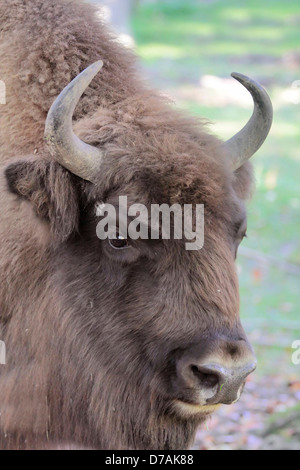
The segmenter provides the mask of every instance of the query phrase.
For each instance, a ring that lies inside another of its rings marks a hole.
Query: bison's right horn
[[[244,127],[236,134],[224,144],[226,152],[228,153],[231,159],[233,170],[237,169],[241,166],[260,148],[267,136],[271,127],[273,114],[272,104],[266,91],[254,80],[244,75],[237,73],[232,73],[232,77],[239,81],[251,94],[254,102],[254,108],[252,116]]]
[[[72,127],[72,118],[74,110],[80,98],[92,80],[102,67],[102,61],[98,61],[88,67],[82,72],[66,86],[53,103],[48,113],[45,126],[45,140],[48,144],[51,155],[63,166],[75,175],[94,183],[95,176],[100,164],[103,154],[99,148],[89,145],[80,140],[74,133]]]

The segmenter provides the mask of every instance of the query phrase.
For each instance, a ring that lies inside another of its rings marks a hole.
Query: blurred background
[[[212,132],[224,139],[229,138],[245,124],[252,112],[252,99],[240,84],[230,77],[231,72],[237,71],[256,79],[266,88],[270,95],[274,106],[274,124],[266,142],[253,158],[256,180],[256,192],[248,207],[248,235],[239,250],[237,265],[240,281],[241,305],[241,319],[258,358],[258,370],[250,377],[240,402],[232,406],[224,406],[197,433],[194,449],[229,449],[300,449],[300,365],[292,362],[293,342],[300,339],[300,216],[300,0],[241,1],[237,0],[109,0],[91,2],[104,6],[98,13],[112,23],[121,40],[136,51],[146,79],[175,102],[177,107],[210,120]]]

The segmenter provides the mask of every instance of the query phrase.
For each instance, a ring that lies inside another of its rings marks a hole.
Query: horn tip
[[[86,71],[87,71],[94,76],[101,70],[103,66],[103,61],[101,60],[99,60],[93,63],[88,67],[87,67]]]
[[[96,61],[93,65],[97,70],[98,68],[98,72],[103,66],[103,61],[101,60]]]
[[[248,79],[250,78],[245,75],[237,72],[232,72],[231,74],[231,78],[232,77],[237,80],[240,81],[250,80]]]

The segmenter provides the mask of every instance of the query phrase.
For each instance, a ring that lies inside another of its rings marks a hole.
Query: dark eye
[[[234,228],[235,232],[235,239],[239,241],[241,241],[247,236],[246,231],[247,233],[247,222],[246,218],[240,222],[236,224],[235,224]]]
[[[112,248],[117,249],[121,249],[128,248],[130,245],[127,239],[126,239],[121,235],[119,234],[115,237],[117,238],[108,238],[109,243]]]
[[[234,238],[233,248],[234,252],[234,256],[236,259],[238,248],[240,244],[245,237],[247,237],[247,232],[246,234],[247,228],[247,220],[245,217],[242,221],[234,225],[234,233],[235,231]]]

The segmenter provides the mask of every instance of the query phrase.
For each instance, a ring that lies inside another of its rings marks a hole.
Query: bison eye
[[[108,238],[109,243],[112,248],[117,249],[121,249],[128,248],[130,245],[127,239],[125,239],[122,235],[118,234],[115,238]]]

